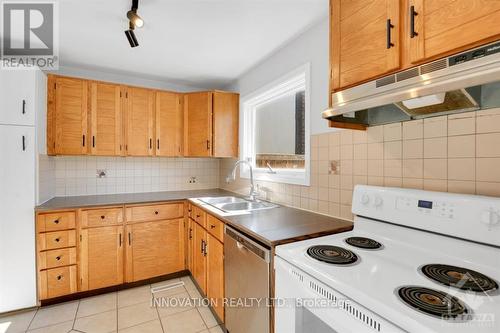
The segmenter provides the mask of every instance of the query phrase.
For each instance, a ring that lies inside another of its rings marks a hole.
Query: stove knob
[[[369,204],[370,198],[368,194],[363,194],[361,197],[361,201],[362,205],[366,206],[367,205]]]
[[[488,225],[489,230],[492,226],[496,226],[499,224],[500,220],[499,214],[490,208],[489,210],[483,211],[481,215],[481,222],[486,225]]]
[[[376,208],[377,206],[377,208],[382,206],[383,202],[383,199],[379,196],[375,196],[375,200],[374,204]]]

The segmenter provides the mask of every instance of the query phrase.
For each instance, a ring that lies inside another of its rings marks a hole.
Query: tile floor
[[[218,325],[214,317],[208,308],[191,303],[181,302],[185,298],[202,298],[189,276],[158,283],[64,303],[0,317],[0,333],[17,333],[21,332],[40,333],[106,333],[110,332],[139,333],[221,333],[224,332]],[[154,298],[163,297],[178,300],[177,306],[152,306],[151,301],[152,295],[151,288],[169,284],[180,281],[184,282],[184,286],[154,293]]]

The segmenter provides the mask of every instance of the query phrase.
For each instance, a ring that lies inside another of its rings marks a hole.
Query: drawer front
[[[180,218],[184,215],[182,203],[176,203],[174,204],[162,204],[158,205],[138,206],[127,207],[126,212],[127,222],[136,222],[147,221],[160,220]]]
[[[73,229],[75,228],[75,212],[59,212],[57,213],[39,214],[37,220],[38,232],[46,232],[62,230]]]
[[[218,219],[208,214],[207,215],[207,231],[212,235],[222,242],[223,242],[224,236],[224,223]]]
[[[75,265],[70,266],[45,270],[40,272],[40,298],[43,299],[51,298],[66,295],[77,292],[77,270]]]
[[[76,265],[76,249],[74,246],[73,248],[59,249],[41,252],[39,252],[39,270],[45,269],[54,268],[63,266]]]
[[[38,250],[41,251],[45,250],[56,249],[75,246],[76,242],[76,230],[67,230],[65,231],[59,231],[40,234],[38,236]]]
[[[95,227],[111,225],[115,225],[123,223],[123,208],[105,208],[103,209],[82,210],[81,215],[81,227]]]
[[[206,218],[207,214],[200,208],[196,206],[193,206],[193,218],[195,221],[196,222],[203,227],[206,228]]]

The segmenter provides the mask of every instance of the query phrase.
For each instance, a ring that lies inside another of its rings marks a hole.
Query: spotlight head
[[[137,14],[136,10],[133,9],[127,12],[127,17],[134,26],[139,28],[143,27],[144,23],[143,19]]]
[[[139,46],[139,44],[135,35],[134,31],[131,29],[125,31],[125,34],[129,43],[132,48]]]

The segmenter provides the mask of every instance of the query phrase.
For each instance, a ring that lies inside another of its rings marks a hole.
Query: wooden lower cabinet
[[[45,299],[52,298],[66,295],[77,292],[77,266],[74,265],[63,267],[39,271],[39,299]]]
[[[156,221],[131,224],[126,226],[126,282],[133,282],[180,271],[185,270],[184,249],[184,219],[180,219]]]
[[[207,234],[207,286],[207,297],[213,300],[214,309],[220,319],[224,320],[224,308],[223,304],[224,292],[224,248],[222,243],[213,236],[209,234]]]
[[[190,218],[189,223],[188,230],[192,230],[193,235],[192,238],[188,238],[188,249],[190,248],[192,252],[192,267],[190,270],[196,282],[207,298],[212,300],[213,308],[221,321],[224,321],[224,306],[223,301],[225,293],[224,290],[224,255],[223,236],[219,235],[219,229],[223,231],[223,222],[206,213],[208,223],[208,230]],[[194,211],[202,211],[197,206]],[[212,225],[217,225],[217,227],[211,228]]]
[[[124,282],[123,273],[124,262],[123,257],[123,243],[124,239],[123,226],[109,226],[81,230],[80,254],[81,253],[80,261],[81,291],[97,289],[121,284]]]
[[[206,237],[207,234],[205,229],[197,223],[194,223],[194,235],[193,258],[193,269],[191,273],[201,289],[206,295],[206,279],[207,265],[206,260],[205,245],[207,244]]]

